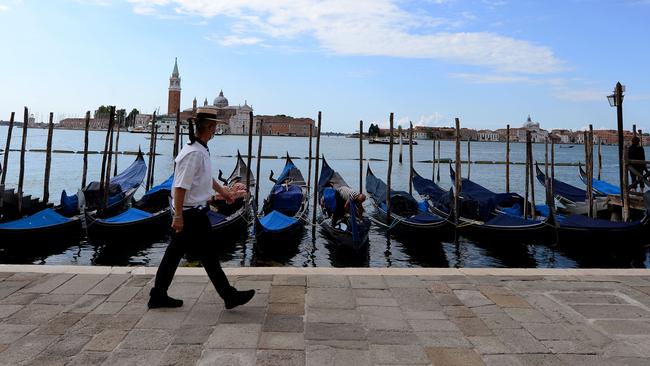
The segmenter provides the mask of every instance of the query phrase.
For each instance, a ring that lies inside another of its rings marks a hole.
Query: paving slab
[[[650,365],[650,270],[544,270],[472,269],[288,268],[225,268],[230,280],[238,288],[256,288],[257,294],[249,304],[227,311],[202,268],[180,268],[168,293],[185,300],[182,308],[149,310],[146,305],[156,269],[147,267],[0,266],[0,365],[81,365],[92,364],[119,365],[148,364],[171,365],[412,365]]]

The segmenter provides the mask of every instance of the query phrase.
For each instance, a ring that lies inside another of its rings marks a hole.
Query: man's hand
[[[225,200],[228,205],[229,205],[233,204],[235,200],[234,199],[232,195],[228,192],[227,191],[221,194],[222,196]]]
[[[184,224],[183,218],[182,215],[180,216],[174,216],[173,219],[171,226],[171,228],[176,232],[174,233],[178,233],[182,231]]]

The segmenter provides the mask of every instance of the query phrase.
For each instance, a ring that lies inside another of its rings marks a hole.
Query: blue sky
[[[166,111],[168,79],[177,56],[182,80],[182,106],[189,107],[193,98],[213,100],[222,88],[231,104],[252,103],[256,114],[283,114],[313,118],[323,110],[323,131],[353,131],[361,120],[387,125],[388,113],[394,112],[399,123],[436,126],[451,125],[457,116],[464,127],[493,129],[522,124],[529,114],[545,128],[582,128],[591,123],[596,128],[615,128],[615,110],[609,107],[605,97],[619,80],[627,87],[624,108],[627,129],[634,123],[650,132],[650,21],[650,0],[555,0],[539,1],[517,0],[322,0],[51,0],[0,0],[0,33],[3,41],[0,62],[0,119],[7,120],[12,110],[22,115],[22,106],[28,106],[38,116],[80,116],[104,103],[149,113],[157,108]]]

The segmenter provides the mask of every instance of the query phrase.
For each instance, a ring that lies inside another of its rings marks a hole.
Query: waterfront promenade
[[[650,365],[650,270],[497,269],[273,268],[233,268],[225,270],[239,289],[256,288],[257,294],[250,304],[226,311],[201,268],[180,268],[169,293],[186,301],[181,309],[147,310],[146,302],[156,268],[132,267],[31,266],[0,265],[0,365],[195,365],[574,365]]]

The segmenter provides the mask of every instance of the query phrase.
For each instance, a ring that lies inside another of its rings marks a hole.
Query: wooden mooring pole
[[[529,133],[528,143],[529,165],[529,176],[530,182],[531,204],[531,217],[536,220],[536,212],[535,207],[536,203],[535,196],[535,178],[533,166],[534,164],[533,154],[532,141],[532,136],[530,136],[530,130]]]
[[[393,142],[394,120],[394,115],[391,111],[389,118],[389,151],[388,158],[387,181],[386,203],[387,205],[387,212],[386,219],[389,226],[391,223],[391,198],[390,194],[392,181],[391,178],[392,174],[393,154]]]
[[[506,182],[506,193],[510,193],[510,127],[509,123],[506,127],[506,164],[505,168]]]
[[[156,116],[156,112],[155,110],[152,117],[150,135],[149,154],[147,167],[146,188],[147,192],[150,188],[151,177],[152,173],[151,170],[153,155],[153,148],[155,132]]]
[[[587,187],[587,192],[586,203],[588,206],[587,210],[587,214],[589,217],[593,217],[593,203],[592,176],[592,164],[593,162],[591,156],[592,144],[591,135],[592,127],[590,124],[590,129],[585,131],[584,130],[585,152],[585,160],[587,179],[586,185]]]
[[[3,159],[2,171],[0,184],[4,185],[8,168],[8,161],[12,134],[14,123],[15,112],[11,112],[6,141]]]
[[[256,165],[256,169],[255,182],[256,180],[255,188],[255,192],[254,203],[255,201],[254,209],[257,210],[259,202],[259,187],[261,179],[260,180],[261,160],[262,153],[263,133],[263,121],[264,120],[260,119],[258,130],[258,136],[259,134],[258,142],[257,161]],[[310,136],[311,134],[311,127],[310,129]]]
[[[155,177],[155,168],[156,164],[157,148],[157,143],[159,126],[157,124],[155,127],[155,131],[153,145],[152,159],[151,168],[151,174],[150,187],[154,187]]]
[[[432,137],[432,181],[435,182],[436,162],[436,142],[435,138]]]
[[[602,146],[602,142],[600,137],[598,137],[598,180],[601,180],[602,164],[602,155],[601,150]]]
[[[109,144],[107,154],[107,158],[106,169],[104,179],[104,183],[102,187],[103,191],[103,209],[108,207],[109,192],[110,182],[110,168],[112,164],[113,140],[113,133],[115,121],[115,106],[111,106],[110,109],[109,124],[107,133],[109,141]]]
[[[530,193],[530,181],[529,177],[530,171],[529,167],[530,163],[528,151],[528,147],[530,143],[530,131],[526,131],[526,136],[525,161],[525,185],[524,218],[527,218],[530,212],[529,191]]]
[[[312,176],[311,178],[312,166],[312,146],[313,132],[314,126],[310,125],[309,131],[308,150],[308,168],[307,181],[307,185],[309,192],[312,192],[311,182]]]
[[[455,118],[456,139],[455,140],[455,159],[454,194],[454,214],[455,224],[459,225],[460,205],[461,176],[461,157],[460,126],[460,122],[459,118]]]
[[[181,125],[180,116],[180,109],[177,109],[176,117],[176,121],[174,129],[173,150],[173,159],[174,161],[179,152],[179,146],[180,140],[179,142],[180,123]]]
[[[412,122],[410,122],[409,131],[409,160],[410,164],[409,175],[409,194],[412,195],[413,182],[412,175],[414,163],[413,160],[413,126]]]
[[[20,155],[20,159],[19,176],[17,193],[18,203],[18,211],[19,215],[22,215],[22,208],[23,186],[24,181],[25,159],[25,155],[27,135],[28,123],[28,108],[24,106],[24,116],[23,123],[22,138]]]
[[[322,114],[319,110],[317,119],[318,123],[316,139],[316,154],[315,158],[314,181],[314,185],[317,185],[319,174],[320,142]],[[314,190],[313,198],[312,217],[312,236],[315,236],[316,228],[316,220],[318,197],[316,190]]]
[[[469,180],[471,176],[471,138],[468,138],[467,143],[467,179]]]
[[[550,182],[551,190],[551,196],[553,204],[553,208],[555,208],[555,193],[554,189],[555,181],[555,141],[551,139],[551,184]]]
[[[252,155],[252,144],[253,134],[254,118],[252,110],[249,114],[248,135],[248,145],[246,179],[246,190],[249,198],[250,196],[250,178]]]
[[[359,125],[359,193],[363,193],[363,167],[364,163],[363,156],[363,122],[364,121],[360,120]]]
[[[437,176],[436,178],[437,182],[440,182],[440,170],[441,152],[441,142],[439,139],[437,142],[438,147],[437,151],[438,155],[437,166]]]
[[[115,162],[114,167],[113,176],[116,176],[118,171],[118,163],[119,145],[120,133],[121,129],[121,125],[123,122],[123,116],[119,116],[117,120],[117,131],[115,145],[114,153],[115,155]]]
[[[50,175],[52,147],[53,123],[53,114],[51,111],[49,115],[48,133],[46,147],[46,156],[45,165],[44,180],[43,203],[47,204],[49,201],[49,185]]]
[[[401,125],[398,126],[399,142],[399,164],[402,164],[403,162],[403,144],[402,133],[402,129]]]
[[[84,131],[84,148],[83,157],[82,178],[81,187],[82,189],[86,187],[87,174],[88,162],[88,151],[89,137],[90,115],[90,111],[87,111],[85,116]]]

